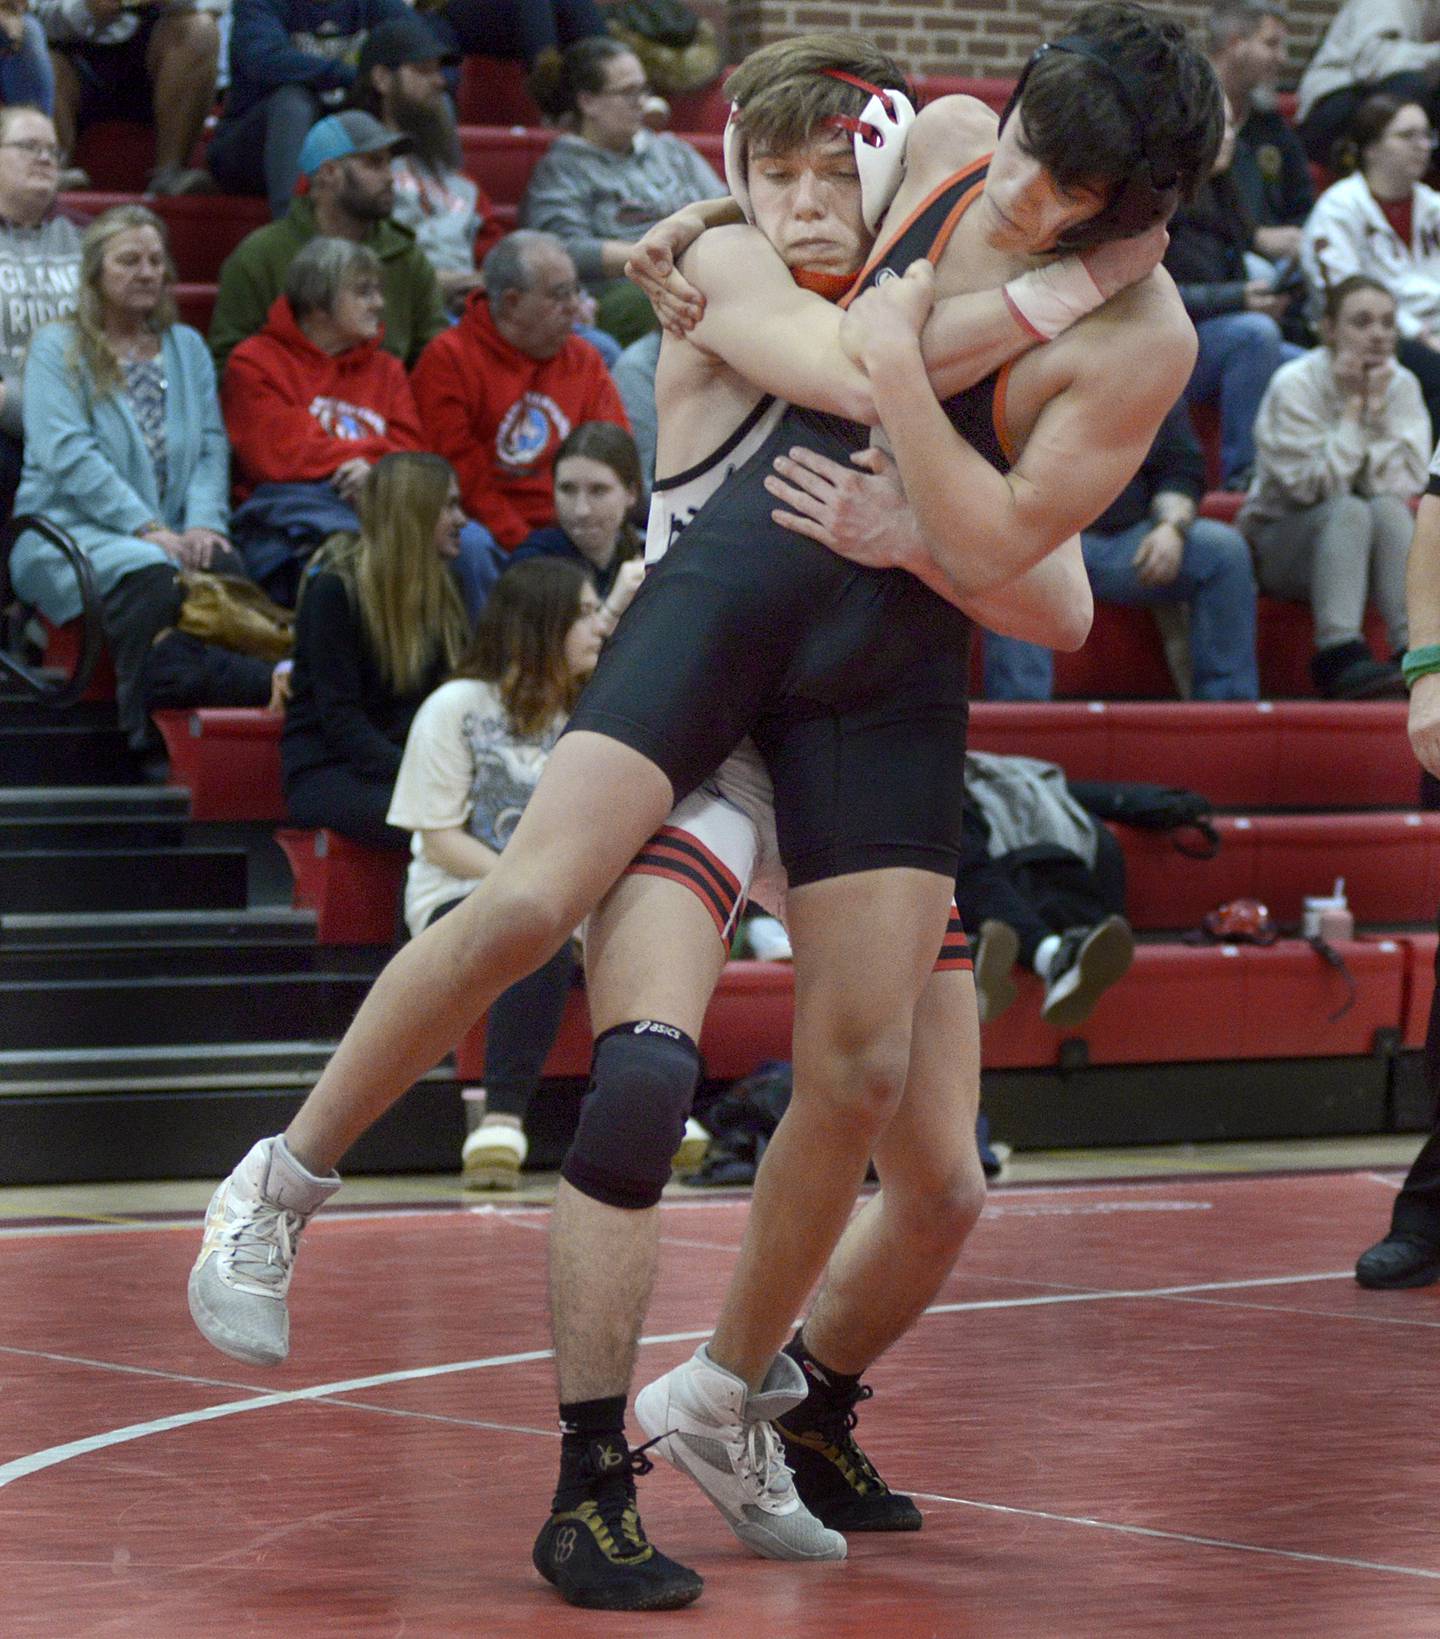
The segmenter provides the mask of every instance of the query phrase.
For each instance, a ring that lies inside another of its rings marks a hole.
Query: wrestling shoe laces
[[[873,1389],[862,1383],[846,1394],[803,1405],[805,1427],[793,1429],[782,1415],[779,1426],[794,1473],[796,1489],[805,1505],[826,1525],[841,1532],[920,1530],[924,1518],[910,1497],[892,1491],[854,1437],[859,1405],[873,1396]]]
[[[644,1446],[629,1451],[622,1437],[592,1437],[573,1471],[562,1463],[562,1483],[531,1553],[536,1570],[570,1603],[584,1608],[617,1610],[678,1609],[691,1603],[702,1593],[703,1580],[693,1571],[665,1555],[648,1541],[637,1509],[635,1480],[653,1468]]]
[[[769,1513],[786,1513],[793,1509],[793,1471],[785,1460],[783,1444],[773,1424],[765,1420],[743,1424],[739,1440],[726,1442],[726,1448],[738,1476],[753,1493],[756,1505]]]
[[[644,1454],[656,1441],[625,1452],[605,1440],[594,1440],[585,1452],[575,1482],[588,1494],[572,1508],[563,1508],[557,1495],[555,1510],[556,1520],[569,1519],[586,1526],[606,1559],[614,1563],[643,1564],[656,1554],[646,1536],[637,1508],[635,1480],[653,1471],[653,1462]]]
[[[234,1288],[261,1296],[284,1298],[294,1271],[295,1243],[305,1221],[301,1214],[262,1200],[234,1204],[230,1206],[235,1215],[218,1230],[220,1277]]]

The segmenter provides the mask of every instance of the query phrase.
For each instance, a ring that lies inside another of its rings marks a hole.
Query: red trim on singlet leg
[[[656,877],[675,882],[697,898],[715,924],[717,933],[728,951],[733,935],[741,898],[741,884],[730,869],[691,832],[678,827],[664,827],[654,835],[623,873]]]
[[[1009,464],[1014,467],[1017,457],[1007,430],[1007,394],[1011,373],[1017,360],[1011,358],[996,373],[996,382],[992,400],[992,425],[998,443]]]
[[[933,971],[973,971],[973,964],[968,943],[956,905],[952,902],[951,910],[946,932]]]

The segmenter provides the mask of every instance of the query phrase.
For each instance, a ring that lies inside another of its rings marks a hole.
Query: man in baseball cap
[[[350,109],[324,117],[312,126],[300,149],[299,168],[302,175],[312,180],[322,165],[354,155],[366,155],[385,152],[387,156],[408,151],[411,140],[401,132],[389,130],[375,116],[358,109]],[[389,215],[389,200],[382,215]]]

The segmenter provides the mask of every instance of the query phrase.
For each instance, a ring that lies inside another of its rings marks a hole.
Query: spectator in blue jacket
[[[197,331],[175,321],[173,278],[162,222],[142,206],[121,206],[102,214],[83,236],[79,302],[74,318],[47,324],[32,339],[23,384],[25,451],[16,512],[43,514],[69,533],[91,562],[102,602],[105,634],[116,669],[119,722],[136,748],[147,747],[144,670],[156,637],[176,620],[182,597],[176,571],[204,569],[244,575],[244,564],[228,543],[229,453],[209,351]],[[16,592],[57,624],[80,613],[78,586],[58,550],[28,533],[17,541],[9,566]]]
[[[1096,601],[1131,606],[1189,605],[1193,698],[1209,700],[1253,700],[1259,695],[1256,653],[1256,586],[1247,541],[1230,525],[1197,516],[1197,504],[1204,490],[1204,461],[1183,400],[1170,411],[1135,478],[1081,538],[1082,551]],[[1001,700],[1043,700],[1051,697],[1054,657],[1048,648],[986,632],[984,639],[985,696]]]
[[[28,0],[0,0],[0,104],[7,106],[25,104],[51,116],[54,110],[54,75],[43,25],[28,9]]]
[[[405,0],[236,0],[230,40],[230,83],[221,117],[207,152],[207,163],[224,188],[233,192],[266,195],[275,218],[286,214],[300,171],[298,156],[308,130],[323,114],[340,109],[356,76],[356,61],[366,33],[384,20],[414,16]]]

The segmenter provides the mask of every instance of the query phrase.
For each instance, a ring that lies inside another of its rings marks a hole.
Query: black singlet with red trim
[[[971,627],[968,618],[905,571],[864,569],[772,521],[775,501],[763,486],[777,456],[800,444],[843,464],[870,440],[868,427],[790,405],[770,434],[703,507],[648,573],[579,702],[569,728],[608,734],[641,752],[669,776],[677,801],[712,773],[746,733],[753,737],[774,779],[780,849],[793,885],[881,863],[944,869],[958,857]],[[953,177],[913,216],[865,273],[857,290],[943,247],[947,231],[984,181],[982,165]],[[999,373],[946,401],[946,413],[981,455],[1003,471],[1008,464],[993,422]]]

